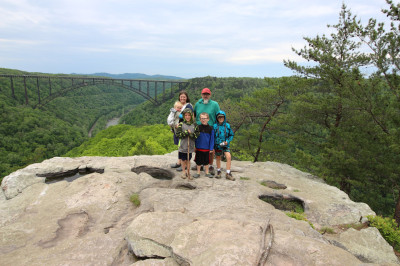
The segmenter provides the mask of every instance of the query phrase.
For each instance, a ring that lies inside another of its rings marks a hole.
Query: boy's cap
[[[183,114],[188,113],[192,114],[192,110],[190,108],[186,108],[180,113]]]
[[[226,115],[224,111],[220,110],[216,115],[216,118],[220,117],[223,116],[221,117],[226,117]]]
[[[201,93],[204,94],[206,93],[211,94],[211,92],[209,88],[204,88]]]

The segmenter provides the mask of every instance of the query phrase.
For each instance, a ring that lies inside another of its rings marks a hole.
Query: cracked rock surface
[[[204,177],[203,171],[200,178],[191,181],[181,179],[179,172],[168,167],[177,160],[177,152],[160,156],[53,158],[38,164],[34,164],[11,174],[3,179],[0,197],[0,265],[256,265],[260,260],[264,238],[272,239],[265,265],[398,265],[398,261],[391,248],[375,228],[368,228],[358,231],[353,229],[328,235],[319,233],[316,229],[347,224],[358,224],[373,212],[366,204],[353,202],[344,192],[290,166],[273,162],[261,162],[255,163],[233,161],[232,168],[236,181]],[[295,198],[301,200],[308,220],[314,225],[288,217],[284,212],[261,200],[259,196],[275,196],[279,198]],[[65,180],[46,184],[46,179],[66,173],[75,172],[90,169],[89,173],[69,182]],[[130,195],[138,193],[141,204],[137,208],[130,200]],[[273,229],[264,237],[266,223]],[[262,186],[262,182],[281,186]]]

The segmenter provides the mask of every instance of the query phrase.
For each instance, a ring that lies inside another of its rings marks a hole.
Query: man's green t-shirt
[[[194,113],[196,117],[196,122],[199,126],[201,124],[200,119],[200,114],[204,112],[209,114],[210,119],[209,119],[208,123],[211,127],[212,126],[216,123],[216,115],[220,110],[219,104],[215,101],[211,100],[209,100],[208,104],[204,104],[204,100],[200,99],[195,105],[194,109]]]

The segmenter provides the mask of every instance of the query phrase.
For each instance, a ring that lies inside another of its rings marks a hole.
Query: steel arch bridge
[[[4,78],[9,79],[10,88],[11,92],[11,96],[15,99],[15,91],[17,87],[22,86],[24,90],[25,102],[26,106],[30,104],[28,90],[34,90],[37,94],[37,101],[33,105],[34,108],[40,108],[58,97],[63,96],[70,91],[87,86],[94,86],[103,84],[117,86],[129,90],[142,96],[146,99],[155,104],[158,105],[168,98],[172,98],[175,92],[186,88],[188,81],[164,80],[125,79],[120,79],[101,77],[71,76],[53,76],[31,75],[10,75],[0,74],[0,78]],[[61,84],[57,90],[53,87],[56,82]],[[47,90],[43,87],[47,87],[48,92],[44,93],[43,90]],[[170,95],[165,94],[168,89],[170,94]],[[162,92],[162,99],[158,94]]]

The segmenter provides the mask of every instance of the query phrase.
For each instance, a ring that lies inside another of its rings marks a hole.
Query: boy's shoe
[[[206,177],[213,178],[213,175],[212,175],[208,173],[208,174],[205,175]]]
[[[177,169],[176,167],[176,171],[180,172],[181,170],[182,172],[182,167],[180,165]]]
[[[176,163],[175,164],[171,164],[170,167],[172,168],[176,168],[181,167],[181,165]]]
[[[211,175],[215,175],[215,170],[213,166],[209,166],[209,172]]]
[[[181,177],[182,179],[186,179],[187,175],[186,176],[186,172],[182,172]]]
[[[199,178],[200,176],[200,174],[196,173],[194,175],[193,173],[193,178]]]
[[[221,171],[219,171],[221,170],[217,171],[217,176],[216,174],[215,178],[220,179],[221,177]]]
[[[233,181],[235,181],[235,178],[233,177],[231,171],[230,173],[226,173],[226,179]]]

